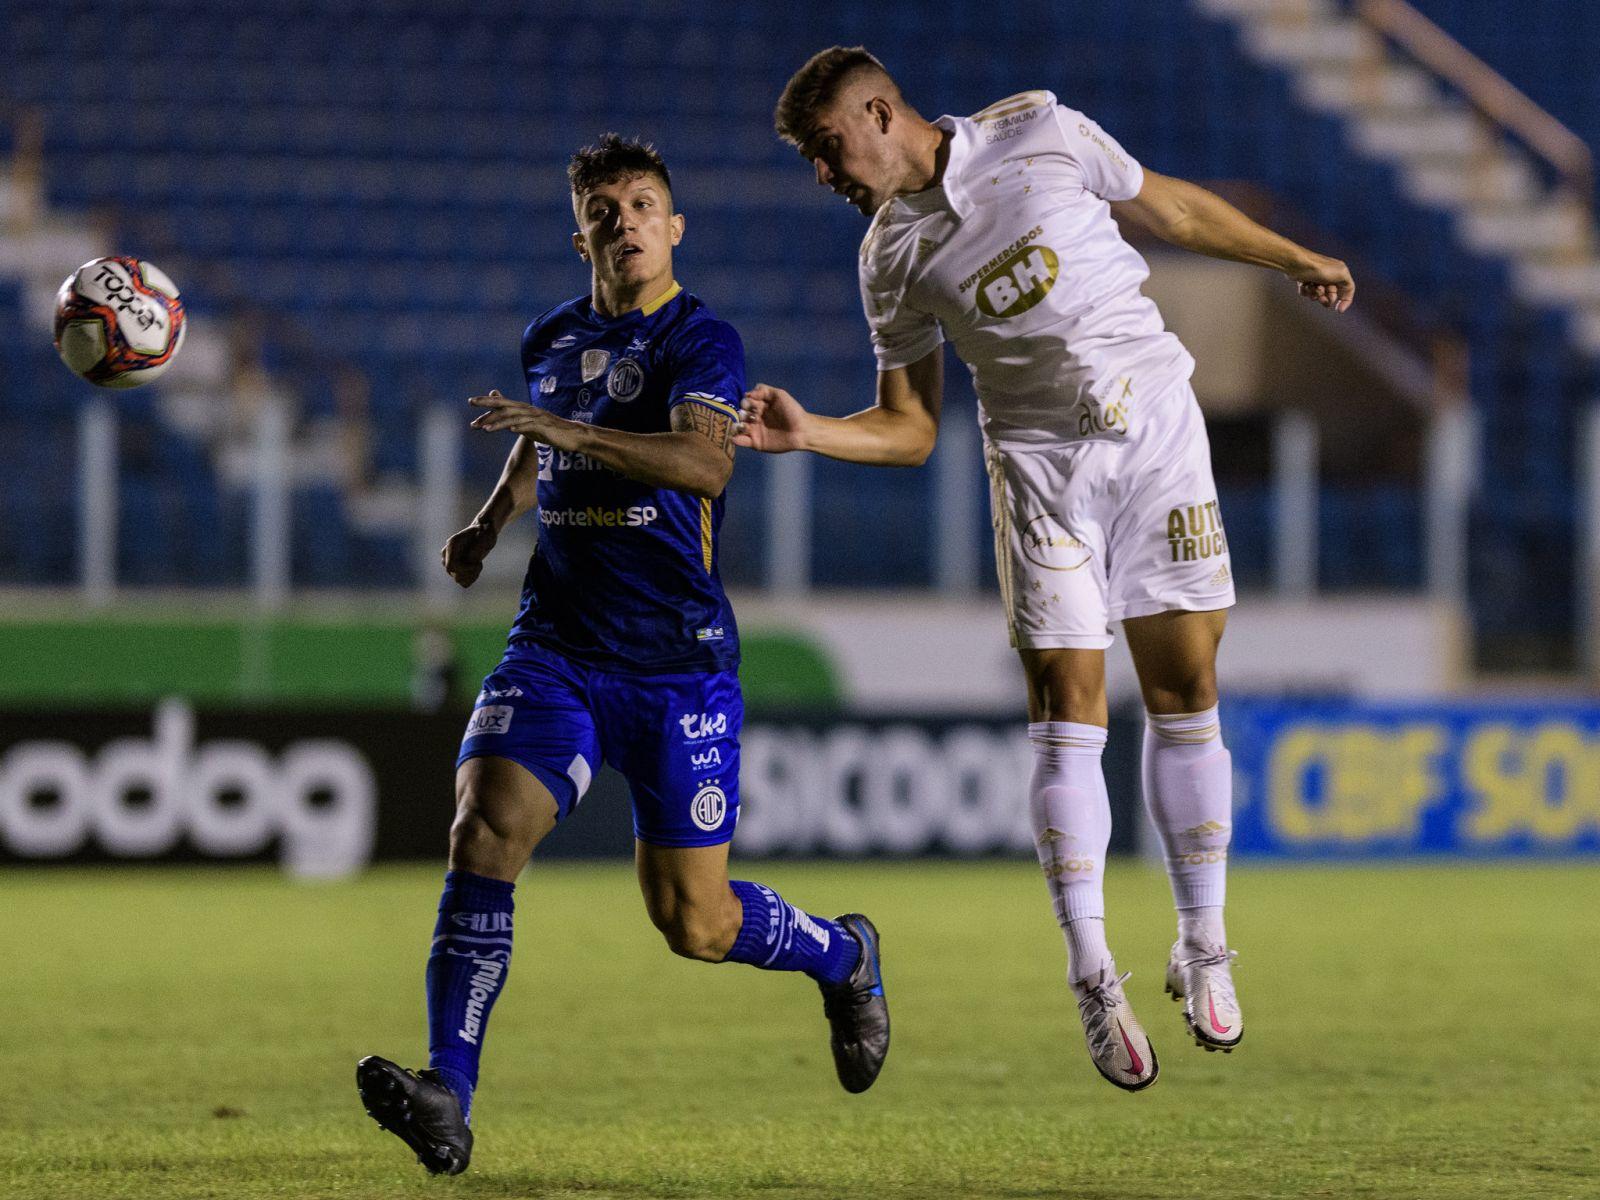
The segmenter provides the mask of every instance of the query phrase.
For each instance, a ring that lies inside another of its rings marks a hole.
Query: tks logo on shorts
[[[726,733],[728,729],[728,721],[725,713],[710,714],[702,713],[690,713],[679,717],[679,724],[688,740],[693,741]]]
[[[708,783],[700,788],[691,802],[690,815],[693,822],[702,831],[713,832],[721,826],[726,816],[727,802],[725,792],[715,783]]]

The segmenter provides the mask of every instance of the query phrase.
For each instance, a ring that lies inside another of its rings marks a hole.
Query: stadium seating
[[[151,256],[219,312],[281,314],[270,339],[317,350],[268,349],[268,362],[294,380],[309,412],[325,410],[328,365],[354,364],[371,380],[378,472],[413,473],[417,412],[515,378],[517,335],[530,316],[586,286],[568,244],[564,157],[609,127],[655,138],[674,166],[689,224],[679,275],[744,333],[752,376],[786,384],[825,411],[848,411],[871,396],[873,372],[852,278],[860,218],[807,183],[807,169],[770,132],[770,108],[788,72],[828,40],[869,43],[932,111],[970,111],[1025,86],[1045,86],[1094,116],[1152,168],[1193,178],[1251,180],[1295,207],[1362,266],[1439,313],[1472,341],[1472,396],[1486,423],[1483,503],[1474,550],[1475,607],[1484,632],[1570,618],[1559,589],[1516,589],[1515,578],[1570,579],[1573,416],[1596,380],[1568,351],[1560,318],[1513,305],[1502,265],[1464,251],[1447,219],[1405,197],[1389,170],[1353,152],[1336,120],[1304,108],[1284,76],[1245,57],[1232,30],[1179,0],[1081,0],[1070,5],[818,1],[804,6],[482,1],[468,7],[427,0],[262,0],[247,9],[168,0],[124,6],[69,1],[10,14],[0,54],[0,99],[43,110],[50,200],[67,210],[114,210],[126,251]],[[816,581],[829,587],[927,583],[933,578],[928,472],[854,473],[823,464],[815,472]],[[185,542],[171,530],[216,522],[190,564],[205,580],[241,577],[238,500],[221,497],[203,456],[182,448],[150,462],[171,477],[130,480],[129,578],[154,578]],[[1330,483],[1323,496],[1322,582],[1337,588],[1417,585],[1422,553],[1415,489]],[[1590,135],[1600,134],[1600,104],[1582,71],[1545,71],[1549,36],[1463,0],[1424,0],[1423,7]],[[387,583],[405,582],[404,547],[363,550],[337,493],[308,491],[296,499],[296,526],[339,531],[297,552],[296,578],[311,584],[359,583],[362,564],[383,563]],[[734,580],[755,583],[768,464],[745,455],[736,475],[723,566]],[[1243,579],[1261,580],[1270,501],[1260,487],[1238,485],[1224,498]],[[34,544],[16,560],[24,577],[62,579],[71,567]],[[108,84],[103,59],[78,52],[83,45],[115,45],[130,69]],[[487,486],[497,456],[472,452],[473,486]],[[956,404],[970,404],[962,371],[951,375]],[[883,520],[851,520],[865,506]]]

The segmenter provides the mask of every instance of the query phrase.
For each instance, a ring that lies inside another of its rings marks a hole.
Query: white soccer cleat
[[[1167,967],[1166,990],[1172,998],[1183,1002],[1183,1020],[1197,1043],[1208,1051],[1219,1050],[1228,1053],[1242,1040],[1243,1030],[1242,1016],[1231,974],[1231,963],[1238,953],[1219,946],[1210,950],[1187,949],[1175,942]]]
[[[1159,1071],[1156,1055],[1142,1027],[1133,1013],[1122,986],[1130,973],[1114,976],[1109,967],[1086,979],[1070,983],[1078,999],[1078,1005],[1091,1058],[1096,1068],[1107,1081],[1124,1090],[1138,1091],[1155,1082]]]

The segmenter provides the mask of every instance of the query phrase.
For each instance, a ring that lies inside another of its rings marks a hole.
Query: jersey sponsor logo
[[[1041,236],[1043,231],[1041,225],[1037,225],[1016,239],[960,282],[957,292],[964,293],[982,278],[998,267],[1006,259]]]
[[[581,380],[586,383],[595,379],[604,373],[610,361],[610,351],[598,349],[588,349],[583,352],[581,359]]]
[[[1117,153],[1105,139],[1093,130],[1085,123],[1080,122],[1077,128],[1080,135],[1092,142],[1097,147],[1121,170],[1126,171],[1130,168],[1127,160],[1121,155]]]
[[[542,444],[538,444],[539,479],[544,480],[553,480],[555,472],[584,472],[608,470],[605,466],[595,459],[581,452],[561,451],[553,449]]]
[[[695,632],[696,640],[701,642],[721,640],[725,637],[725,628],[721,626],[699,628]]]
[[[540,524],[551,527],[595,528],[640,527],[652,524],[660,514],[656,507],[648,505],[636,505],[625,508],[608,508],[597,506],[568,509],[539,509]]]
[[[538,389],[541,394],[548,395],[554,393],[558,387],[557,378],[554,374],[549,374],[542,377],[540,380]]]
[[[553,451],[551,447],[542,443],[536,443],[537,470],[537,480],[542,481],[553,481]]]
[[[569,347],[575,344],[578,337],[574,334],[566,334],[551,343],[551,349],[561,349]]]
[[[492,734],[504,734],[508,731],[514,709],[508,705],[478,707],[469,718],[466,733],[467,737]]]
[[[579,408],[587,408],[591,402],[592,396],[591,390],[587,388],[583,388],[578,391],[576,398],[576,403]]]
[[[1018,136],[1024,132],[1027,124],[1036,119],[1042,111],[1038,106],[1023,112],[989,119],[979,123],[988,124],[992,127],[986,132],[984,140],[986,145],[992,145]]]
[[[1019,315],[1040,303],[1053,287],[1059,275],[1060,263],[1055,251],[1046,245],[1023,246],[1003,259],[998,265],[987,271],[977,281],[977,303],[980,310],[991,318],[1004,319]]]
[[[726,816],[727,808],[726,795],[720,787],[711,782],[702,787],[693,798],[690,808],[690,818],[701,831],[710,832],[717,830],[722,824]]]
[[[1227,544],[1217,500],[1177,507],[1170,510],[1167,522],[1167,531],[1172,563],[1207,560],[1227,553]]]
[[[691,754],[690,759],[692,767],[699,770],[708,770],[722,766],[722,759],[719,747],[713,746],[704,752]]]
[[[1019,529],[1019,538],[1024,557],[1036,566],[1055,571],[1072,571],[1081,567],[1093,557],[1085,544],[1070,534],[1053,514],[1045,513],[1032,517]]]
[[[623,403],[630,402],[637,398],[644,386],[644,372],[638,362],[630,358],[622,358],[612,370],[607,380],[607,391],[612,398]]]
[[[681,716],[678,722],[688,740],[693,741],[726,733],[728,729],[728,719],[726,714],[720,712],[715,714],[699,713],[691,713]]]

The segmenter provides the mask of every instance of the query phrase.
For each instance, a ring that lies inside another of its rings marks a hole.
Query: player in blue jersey
[[[726,861],[737,815],[741,702],[736,624],[717,571],[717,540],[745,376],[740,337],[672,279],[672,250],[684,234],[666,166],[653,147],[611,136],[575,155],[569,167],[577,252],[592,269],[592,293],[545,312],[523,334],[522,361],[530,404],[492,393],[474,398],[476,429],[520,434],[495,489],[475,520],[445,545],[443,566],[461,586],[471,586],[505,525],[538,506],[539,534],[504,657],[484,682],[459,752],[449,864],[426,972],[430,1068],[414,1072],[372,1055],[357,1065],[358,1088],[369,1115],[408,1144],[431,1173],[457,1174],[467,1167],[473,1143],[469,1125],[483,1039],[510,962],[514,882],[540,840],[576,807],[603,760],[621,770],[632,790],[637,870],[648,913],[674,952],[690,958],[806,973],[821,987],[838,1076],[848,1091],[863,1092],[876,1078],[888,1050],[889,1030],[875,927],[860,913],[829,920],[803,912],[763,885],[729,879]]]

